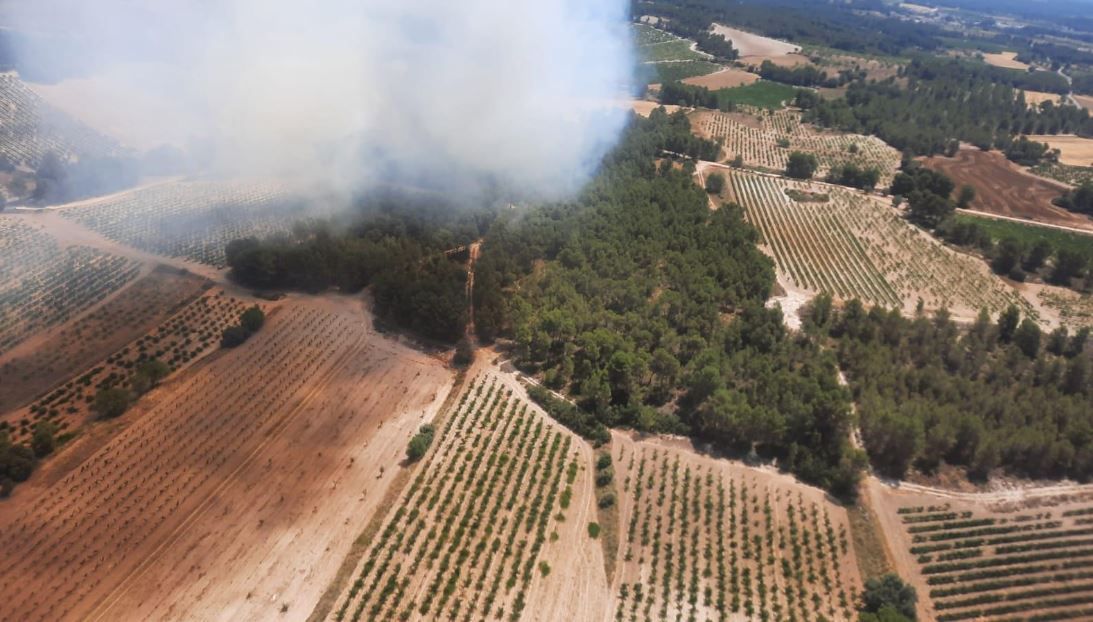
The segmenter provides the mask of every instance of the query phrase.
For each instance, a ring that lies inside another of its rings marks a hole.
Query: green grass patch
[[[994,219],[958,213],[955,217],[958,222],[974,223],[983,229],[996,241],[1009,238],[1015,239],[1029,247],[1041,240],[1046,240],[1056,249],[1065,249],[1073,251],[1089,256],[1093,255],[1093,235],[1088,235],[1052,228],[1003,220]]]
[[[678,39],[671,41],[641,46],[638,50],[641,60],[645,62],[702,60],[707,57],[691,49],[692,41]]]
[[[716,91],[719,107],[725,108],[727,104],[746,105],[763,108],[774,109],[782,108],[785,102],[793,100],[798,89],[794,87],[775,82],[764,80],[760,80],[749,85]]]
[[[648,85],[656,83],[661,84],[673,81],[680,81],[690,77],[705,75],[721,70],[721,66],[707,61],[685,61],[687,62],[671,63],[641,64],[638,68],[638,77],[641,83]]]

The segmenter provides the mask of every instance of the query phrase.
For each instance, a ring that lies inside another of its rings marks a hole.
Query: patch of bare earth
[[[439,362],[373,333],[370,317],[355,300],[293,299],[285,301],[250,342],[190,369],[149,394],[117,422],[117,434],[91,434],[70,449],[84,459],[66,464],[65,451],[18,489],[0,514],[0,593],[6,616],[20,620],[303,620],[335,574],[352,541],[375,510],[396,473],[409,439],[422,423],[431,419],[450,388],[452,374]],[[55,483],[49,473],[54,461],[70,470]]]
[[[1010,162],[1002,154],[993,151],[987,152],[973,148],[963,148],[958,151],[955,157],[933,156],[924,160],[925,166],[948,175],[958,186],[969,185],[975,189],[976,197],[970,205],[971,209],[1000,215],[1071,227],[1093,230],[1093,219],[1057,207],[1050,202],[1069,189],[1066,185],[1031,174]]]
[[[1093,138],[1087,138],[1071,135],[1030,135],[1028,139],[1048,144],[1051,148],[1060,150],[1059,161],[1066,165],[1088,167],[1093,166]]]
[[[753,73],[731,67],[727,67],[714,73],[702,76],[692,77],[683,80],[684,84],[704,87],[713,90],[732,88],[751,84],[759,80],[759,76]]]

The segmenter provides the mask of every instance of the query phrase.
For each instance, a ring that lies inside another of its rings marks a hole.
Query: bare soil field
[[[745,65],[758,69],[764,61],[769,61],[777,66],[786,67],[793,67],[813,64],[809,58],[803,55],[796,53],[790,53],[788,54],[761,54],[742,56],[738,60]]]
[[[1078,104],[1087,109],[1093,110],[1093,96],[1087,95],[1072,95],[1072,97]]]
[[[987,53],[983,55],[985,62],[993,66],[1024,71],[1028,70],[1029,65],[1016,60],[1017,52],[1001,52],[999,53]]]
[[[641,100],[635,100],[629,103],[635,113],[647,118],[651,113],[654,110],[662,105],[656,102]],[[680,106],[674,105],[665,105],[664,107],[669,114],[673,113],[680,110]]]
[[[1067,191],[1068,187],[1058,182],[1033,175],[1007,160],[1002,154],[993,151],[987,152],[972,148],[960,149],[954,158],[935,156],[924,159],[925,166],[944,173],[953,179],[958,187],[965,184],[975,187],[976,197],[969,207],[974,210],[1070,227],[1093,229],[1093,220],[1055,206],[1050,201]]]
[[[720,71],[702,76],[688,78],[683,80],[684,84],[704,87],[713,90],[732,88],[751,84],[759,80],[759,76],[753,73],[730,67],[726,67]]]
[[[204,279],[176,269],[160,266],[93,311],[55,331],[33,337],[0,357],[0,385],[5,388],[0,394],[0,414],[25,404],[39,394],[68,379],[102,359],[104,354],[114,352],[151,329],[198,296],[210,283]]]
[[[855,602],[862,587],[845,509],[829,502],[824,492],[771,470],[759,469],[702,454],[687,441],[660,437],[642,439],[629,433],[613,432],[611,447],[616,484],[620,493],[619,565],[612,587],[614,619],[641,620],[699,620],[750,619],[761,613],[775,620],[856,619]]]
[[[22,620],[303,620],[330,582],[353,541],[380,502],[399,469],[408,440],[422,423],[432,419],[450,389],[452,376],[442,363],[376,334],[358,299],[293,298],[274,303],[265,327],[241,347],[214,355],[150,392],[113,427],[116,433],[89,436],[47,463],[4,504],[0,516],[0,593],[6,618]],[[77,451],[82,460],[66,460],[67,451]]]
[[[995,493],[973,494],[948,493],[905,484],[890,487],[871,477],[866,487],[900,576],[913,583],[919,596],[919,619],[944,621],[971,620],[1038,619],[1089,619],[1093,612],[1093,514],[1093,489],[1088,486],[1054,486],[1041,491],[1016,489]]]
[[[764,56],[777,57],[795,53],[801,51],[799,46],[719,24],[713,24],[713,32],[724,37],[732,42],[733,46],[738,50],[741,57]]]
[[[1050,148],[1060,149],[1059,161],[1064,164],[1075,166],[1093,167],[1093,139],[1069,135],[1030,135],[1028,139],[1049,144]]]

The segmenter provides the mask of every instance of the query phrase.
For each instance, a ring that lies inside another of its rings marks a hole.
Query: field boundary
[[[314,607],[305,622],[321,622],[327,618],[351,579],[355,570],[373,538],[380,530],[387,515],[385,508],[393,507],[422,461],[418,461],[400,470],[388,488],[376,512],[369,520],[362,532],[357,536],[334,577]],[[458,398],[467,389],[466,384],[471,375],[468,369],[461,369],[456,375],[448,395],[432,422],[433,426],[440,427],[452,413]]]

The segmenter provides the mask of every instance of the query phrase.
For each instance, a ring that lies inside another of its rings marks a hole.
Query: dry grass
[[[1028,139],[1046,143],[1052,148],[1060,150],[1060,162],[1067,165],[1088,167],[1093,165],[1093,139],[1080,137],[1072,135],[1031,135]]]
[[[998,67],[1021,70],[1023,71],[1028,70],[1029,65],[1016,60],[1017,52],[1002,52],[998,53],[992,53],[984,54],[984,61],[989,64]]]

